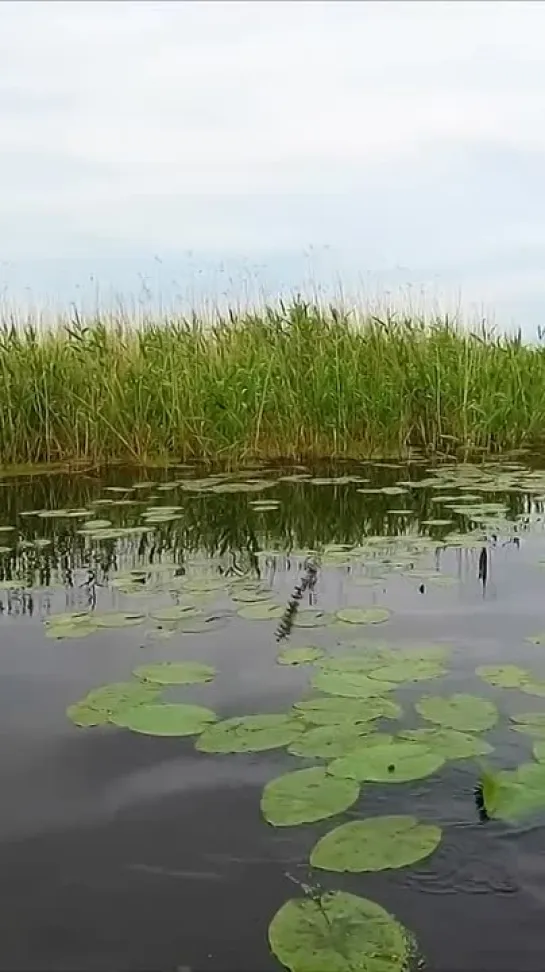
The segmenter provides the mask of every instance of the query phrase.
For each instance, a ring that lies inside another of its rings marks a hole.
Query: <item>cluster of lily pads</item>
[[[394,692],[402,686],[427,682],[446,675],[447,645],[398,649],[378,644],[349,642],[337,653],[312,645],[288,646],[277,655],[278,665],[311,666],[310,691],[287,712],[221,718],[214,710],[187,702],[165,702],[162,691],[169,686],[204,684],[214,680],[216,669],[196,661],[162,662],[136,667],[130,681],[95,688],[67,709],[68,718],[79,727],[113,726],[148,735],[194,738],[198,752],[219,754],[254,753],[283,748],[292,756],[313,762],[267,782],[261,796],[261,813],[270,827],[291,827],[330,819],[352,808],[372,786],[401,784],[430,776],[451,760],[478,759],[486,815],[508,821],[545,806],[545,713],[523,713],[511,717],[511,729],[534,738],[534,760],[513,770],[491,771],[480,762],[494,750],[484,735],[498,723],[498,710],[492,699],[459,693],[446,697],[426,693],[413,704],[422,724],[394,731],[391,724],[404,714]],[[521,492],[545,503],[545,476],[515,464],[441,467],[423,479],[407,480],[385,487],[367,486],[365,476],[318,477],[301,470],[278,480],[320,486],[355,484],[360,493],[417,498],[419,489],[436,491],[430,500],[442,515],[420,521],[431,535],[366,536],[354,544],[328,544],[315,551],[292,551],[292,557],[313,554],[325,565],[350,567],[355,588],[376,588],[392,573],[426,584],[451,584],[458,580],[425,563],[427,555],[446,548],[479,549],[494,536],[512,536],[524,527],[524,519],[510,520],[507,502],[487,501],[487,494]],[[54,615],[44,623],[47,637],[80,638],[104,628],[148,624],[165,635],[204,631],[231,614],[252,621],[279,621],[285,609],[268,585],[253,578],[194,573],[192,566],[182,575],[175,563],[166,562],[120,572],[109,581],[121,594],[138,596],[138,612],[90,611]],[[412,934],[376,902],[345,892],[312,893],[284,903],[268,927],[271,951],[293,972],[357,969],[361,972],[402,972],[416,948]],[[310,852],[310,866],[320,871],[362,873],[404,868],[433,855],[443,836],[438,824],[412,815],[368,816],[338,824],[318,840]],[[83,510],[51,511],[49,515],[83,520],[78,532],[92,543],[133,537],[183,516],[182,506],[149,506],[139,513],[141,524],[120,528]],[[358,625],[382,624],[391,616],[388,607],[372,602],[327,611],[300,607],[294,619],[295,628],[332,628],[341,637]],[[258,493],[275,485],[275,480],[217,476],[159,484],[135,483],[132,490],[148,490],[147,499],[176,488],[189,493]],[[545,679],[514,664],[479,666],[477,675],[495,689],[512,689],[545,698]],[[124,487],[110,487],[111,496],[95,502],[96,507],[137,504]],[[167,591],[176,600],[144,613],[141,598]],[[251,500],[256,514],[278,508],[279,500]],[[228,596],[230,608],[209,610],[211,599]],[[461,516],[469,528],[464,532],[451,528]],[[398,507],[387,512],[402,518],[412,511]],[[264,550],[258,556],[268,559],[284,552]],[[536,646],[545,642],[545,635],[535,635]]]

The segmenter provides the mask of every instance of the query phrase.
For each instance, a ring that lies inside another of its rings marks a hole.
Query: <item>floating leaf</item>
[[[139,680],[165,685],[206,683],[214,679],[217,670],[212,666],[195,662],[187,661],[185,662],[166,662],[140,666],[134,669],[133,673]]]
[[[259,604],[250,604],[238,610],[238,615],[246,619],[253,620],[268,620],[281,618],[284,612],[284,607],[273,602],[264,602]]]
[[[545,740],[537,741],[533,746],[533,753],[536,760],[541,763],[545,763]]]
[[[377,624],[387,621],[390,616],[390,612],[386,608],[373,607],[365,609],[347,607],[341,609],[336,612],[336,617],[343,622],[353,624]]]
[[[202,613],[194,604],[188,604],[186,605],[173,605],[158,609],[152,612],[151,616],[155,621],[162,622],[174,622],[196,617]]]
[[[111,521],[106,519],[99,519],[95,520],[91,520],[85,523],[85,525],[76,532],[79,534],[84,535],[90,532],[100,529],[100,530],[108,528],[112,526]]]
[[[58,639],[71,638],[78,638],[85,637],[99,630],[94,617],[90,612],[77,612],[70,614],[60,614],[46,619],[45,623],[45,631],[46,637]]]
[[[308,609],[297,611],[293,623],[294,627],[307,628],[324,627],[330,624],[334,621],[334,616],[330,613],[318,610]]]
[[[230,718],[217,723],[204,733],[197,743],[197,749],[204,752],[221,753],[257,752],[286,746],[293,741],[301,731],[301,725],[287,715],[275,714],[253,715]]]
[[[319,899],[305,898],[288,900],[274,916],[269,926],[269,942],[271,950],[278,960],[292,972],[402,972],[407,968],[411,952],[410,939],[404,928],[379,905],[372,901],[346,892],[325,893]]]
[[[212,710],[196,705],[170,703],[159,703],[157,704],[146,704],[135,707],[114,712],[110,720],[116,726],[144,734],[162,736],[189,736],[201,733],[216,720],[217,716]]]
[[[143,685],[137,682],[107,684],[91,691],[80,701],[68,707],[67,712],[67,717],[78,726],[87,727],[102,725],[106,724],[114,712],[150,702],[157,698],[159,692],[155,686]]]
[[[371,678],[365,673],[354,672],[346,673],[334,671],[319,671],[314,676],[311,683],[314,688],[329,694],[347,697],[363,698],[383,695],[397,687],[393,682],[384,682]]]
[[[355,781],[337,779],[327,774],[325,768],[314,767],[288,773],[273,780],[266,784],[261,799],[261,809],[266,821],[275,826],[292,826],[324,819],[348,809],[358,799],[360,787]]]
[[[525,682],[519,686],[521,691],[529,695],[545,698],[545,680],[540,680],[531,676],[529,676]]]
[[[400,737],[426,746],[429,750],[442,756],[446,759],[459,759],[487,755],[493,751],[493,747],[489,743],[477,736],[457,730],[437,727],[438,728],[423,728],[404,730],[399,733]]]
[[[355,779],[360,782],[367,781],[386,783],[404,782],[426,777],[434,772],[444,764],[444,758],[423,745],[403,740],[395,740],[390,744],[378,746],[367,745],[367,740],[364,736],[360,747],[347,755],[333,761],[328,768],[332,774]]]
[[[98,627],[115,628],[126,627],[140,624],[145,620],[144,615],[138,614],[132,614],[120,612],[110,612],[108,613],[93,615],[94,622]]]
[[[415,706],[420,715],[425,719],[448,728],[458,729],[462,731],[482,731],[490,729],[496,724],[498,717],[497,709],[492,702],[486,699],[466,694],[455,694],[449,697],[423,697]]]
[[[422,681],[443,676],[447,673],[442,665],[434,661],[422,660],[417,658],[403,660],[376,668],[369,672],[369,677],[380,681],[402,683]]]
[[[511,720],[522,725],[531,726],[537,728],[542,728],[545,732],[545,712],[528,712],[510,716]]]
[[[450,526],[454,522],[450,519],[446,519],[437,518],[433,519],[429,519],[420,521],[422,526],[437,527],[443,527]]]
[[[271,592],[269,588],[259,588],[238,588],[231,592],[231,597],[234,601],[246,603],[255,603],[263,601],[270,601],[271,596]]]
[[[311,664],[320,659],[324,653],[322,649],[314,646],[300,646],[295,647],[289,647],[282,650],[277,657],[277,662],[282,665],[298,665]]]
[[[485,793],[483,785],[483,797],[486,810],[488,815],[512,822],[528,815],[545,809],[545,764],[540,762],[523,764],[512,771],[502,771],[496,774],[489,774],[489,781],[493,780],[494,785],[492,795]]]
[[[185,580],[184,586],[188,590],[198,592],[212,592],[224,589],[229,586],[229,579],[221,577],[190,577]]]
[[[531,677],[530,673],[516,665],[507,664],[502,666],[479,666],[476,670],[476,674],[485,681],[494,686],[505,688],[521,688]]]
[[[326,697],[299,701],[294,706],[295,712],[307,722],[321,726],[340,725],[347,722],[352,725],[359,723],[366,723],[381,717],[395,719],[401,717],[402,709],[397,703],[389,699],[380,697],[369,697],[364,700],[334,697]]]
[[[288,751],[294,756],[332,759],[345,755],[360,744],[362,736],[371,734],[373,730],[371,722],[362,722],[355,725],[345,723],[317,726],[307,729],[290,744]]]
[[[441,840],[441,830],[437,825],[420,823],[414,816],[391,815],[347,822],[331,831],[319,840],[311,852],[310,866],[337,872],[351,872],[380,871],[408,866],[429,856],[435,851]]]

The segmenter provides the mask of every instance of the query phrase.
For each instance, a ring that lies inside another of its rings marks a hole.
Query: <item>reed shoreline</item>
[[[472,332],[446,317],[424,318],[400,314],[379,318],[360,310],[325,308],[298,299],[250,313],[232,314],[211,323],[200,319],[151,321],[134,328],[111,317],[65,323],[48,330],[4,324],[0,329],[0,465],[73,464],[106,465],[190,462],[236,466],[252,460],[305,462],[328,459],[408,458],[415,452],[430,457],[501,454],[522,448],[542,451],[545,440],[545,347],[523,343],[520,336],[498,336],[489,331]]]

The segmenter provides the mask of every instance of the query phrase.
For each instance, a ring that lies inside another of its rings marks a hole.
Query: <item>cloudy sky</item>
[[[495,310],[497,320],[533,331],[545,318],[545,3],[532,1],[402,2],[222,0],[3,2],[0,6],[0,291],[11,300],[64,301],[121,295],[163,300],[270,295],[297,287],[338,288],[375,297],[384,292],[465,305],[474,313]]]

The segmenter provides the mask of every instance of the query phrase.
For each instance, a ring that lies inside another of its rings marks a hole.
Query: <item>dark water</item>
[[[325,483],[280,481],[262,493],[186,492],[181,486],[112,494],[106,486],[128,486],[145,477],[162,483],[192,475],[188,470],[113,473],[103,480],[91,475],[23,477],[0,485],[0,523],[17,529],[0,534],[0,580],[19,578],[25,590],[0,591],[0,891],[1,909],[0,968],[7,970],[272,970],[281,968],[267,947],[267,926],[278,907],[301,892],[294,881],[319,882],[324,888],[348,890],[380,902],[415,934],[429,968],[442,972],[523,972],[542,968],[545,944],[545,814],[515,825],[480,823],[472,795],[479,771],[472,760],[451,761],[430,778],[397,786],[363,785],[360,800],[342,819],[385,813],[412,813],[443,826],[443,840],[435,855],[418,865],[381,874],[311,874],[306,862],[314,842],[341,820],[277,830],[263,822],[258,805],[264,783],[283,772],[311,764],[279,751],[217,757],[196,752],[193,740],[150,737],[115,728],[78,729],[66,719],[65,708],[95,686],[128,678],[135,665],[151,660],[192,659],[215,664],[220,675],[209,685],[185,687],[180,697],[212,707],[222,716],[284,711],[305,692],[312,669],[277,666],[276,621],[242,621],[221,591],[213,603],[220,620],[210,632],[162,637],[153,625],[100,630],[86,638],[55,640],[44,636],[43,619],[54,612],[91,608],[148,612],[154,605],[172,603],[175,594],[126,595],[108,585],[117,574],[131,568],[175,560],[181,567],[262,575],[285,602],[303,573],[306,550],[323,554],[313,604],[328,610],[347,604],[387,606],[394,613],[384,625],[354,627],[353,636],[394,644],[449,643],[453,649],[446,678],[400,690],[406,724],[419,724],[411,705],[420,695],[466,691],[493,698],[503,715],[498,728],[486,735],[495,747],[493,765],[510,767],[531,758],[531,738],[507,730],[508,712],[544,709],[544,700],[488,687],[473,674],[477,665],[515,661],[545,675],[545,650],[524,640],[545,628],[545,574],[537,562],[545,556],[541,499],[545,483],[514,467],[507,474],[519,482],[504,492],[505,473],[491,466],[481,502],[506,502],[506,514],[485,528],[486,540],[471,549],[430,549],[422,561],[457,579],[451,586],[412,583],[396,565],[383,565],[384,581],[376,589],[352,585],[361,562],[336,563],[343,558],[326,545],[358,546],[368,535],[431,535],[439,540],[451,530],[468,531],[468,520],[433,500],[439,493],[432,486],[398,495],[359,493],[363,482]],[[121,526],[140,523],[143,508],[181,504],[181,516],[138,537],[93,541],[78,533],[83,520],[21,515],[29,511],[87,508]],[[336,472],[371,479],[371,488],[429,475],[423,465],[400,468],[370,466]],[[333,646],[340,636],[329,628],[293,629],[288,644]],[[259,512],[250,504],[257,499],[280,499],[278,509]],[[452,516],[453,527],[418,526],[423,519]],[[478,576],[482,547],[487,551],[487,584]],[[462,496],[456,485],[442,492]]]

